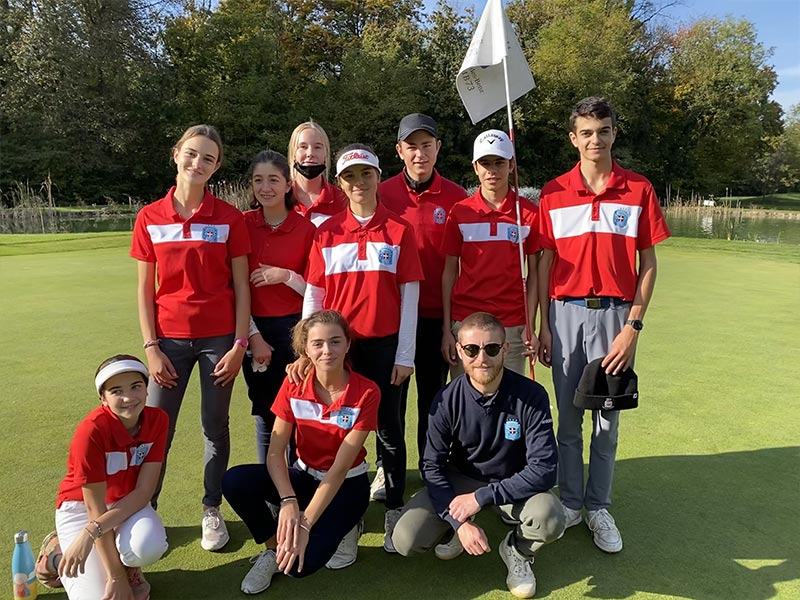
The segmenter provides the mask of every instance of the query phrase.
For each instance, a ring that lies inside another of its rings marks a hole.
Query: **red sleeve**
[[[303,266],[300,272],[301,275],[305,275],[308,268],[310,255],[313,247],[314,237],[317,229],[309,222],[310,227],[306,228],[303,239],[301,251],[303,259],[302,262]]]
[[[324,288],[325,286],[325,266],[321,251],[321,237],[317,234],[314,239],[309,256],[308,261],[306,276],[305,278],[308,284]]]
[[[144,461],[145,463],[150,462],[157,463],[165,461],[166,445],[168,431],[169,421],[167,413],[162,409],[154,407],[146,407],[146,410],[151,411],[154,424],[153,427],[153,445]]]
[[[130,256],[135,259],[147,262],[156,263],[156,256],[150,235],[146,227],[146,220],[144,214],[146,208],[142,208],[139,212],[136,218],[133,233],[130,252]]]
[[[94,419],[86,419],[79,424],[71,443],[69,452],[74,471],[74,483],[81,485],[103,482],[107,481],[105,451],[102,435]]]
[[[541,247],[556,252],[556,245],[549,211],[547,207],[548,203],[547,196],[543,191],[540,197],[540,202],[538,212],[538,241]]]
[[[445,224],[445,228],[442,246],[442,250],[445,255],[456,256],[460,257],[463,238],[458,224],[456,215],[457,205],[454,205],[450,210]]]
[[[665,219],[652,185],[648,184],[644,192],[645,197],[642,207],[642,212],[639,220],[637,240],[637,250],[643,250],[654,246],[671,235],[670,231]]]
[[[378,408],[380,401],[380,392],[377,386],[373,382],[368,382],[368,385],[364,386],[361,391],[361,398],[359,402],[361,409],[358,419],[354,425],[354,429],[365,431],[376,431],[378,426]]]
[[[400,284],[423,280],[424,276],[414,235],[410,227],[404,227],[401,239],[401,249],[398,262],[397,277],[397,282]]]
[[[251,249],[249,234],[242,214],[237,210],[235,210],[230,225],[230,233],[227,244],[229,256],[234,258],[246,255],[250,253]]]
[[[525,241],[525,253],[528,255],[534,255],[542,249],[539,232],[539,214],[538,207],[533,202],[529,202],[529,221],[530,231],[528,236]]]
[[[288,377],[286,377],[273,402],[271,410],[276,416],[289,423],[294,423],[295,421],[294,415],[292,411],[290,399],[290,388],[294,387],[291,383]]]

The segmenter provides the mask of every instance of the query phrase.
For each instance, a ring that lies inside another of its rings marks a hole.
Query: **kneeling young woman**
[[[242,465],[229,469],[223,480],[223,494],[257,541],[266,545],[241,584],[242,591],[252,595],[268,588],[274,574],[279,571],[294,577],[305,577],[324,567],[343,568],[355,561],[360,522],[369,504],[369,484],[364,444],[369,432],[376,429],[380,393],[373,382],[351,371],[345,362],[351,339],[349,325],[339,313],[324,309],[299,322],[294,330],[293,346],[297,354],[310,360],[313,369],[298,385],[286,378],[272,406],[275,417],[265,468],[263,464]],[[291,467],[287,463],[287,447],[294,427],[298,460]],[[267,508],[267,504],[278,505],[277,517]]]

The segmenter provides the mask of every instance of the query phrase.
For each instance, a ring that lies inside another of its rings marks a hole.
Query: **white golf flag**
[[[474,125],[511,101],[516,100],[535,87],[533,76],[511,25],[502,8],[501,0],[488,0],[457,77],[456,86],[463,103]],[[509,78],[509,98],[506,98],[503,63],[504,56],[506,58]]]

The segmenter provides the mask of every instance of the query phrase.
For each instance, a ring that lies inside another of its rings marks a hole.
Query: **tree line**
[[[437,118],[443,143],[438,166],[442,173],[464,185],[472,185],[471,153],[473,137],[487,127],[507,128],[503,110],[473,127],[461,103],[454,82],[479,15],[459,12],[443,1],[429,14],[420,0],[0,0],[0,186],[5,202],[16,183],[50,181],[58,204],[148,201],[160,196],[175,174],[169,162],[170,147],[188,125],[205,122],[218,126],[225,143],[225,161],[216,179],[239,180],[255,152],[268,147],[285,153],[290,133],[297,124],[312,118],[328,131],[334,148],[353,142],[369,143],[376,149],[388,174],[402,168],[394,150],[398,120],[409,112],[424,112]],[[565,134],[570,109],[582,96],[601,95],[611,99],[620,115],[615,155],[621,163],[648,176],[664,198],[694,191],[709,194],[757,194],[798,189],[800,178],[800,107],[786,115],[769,96],[777,84],[768,49],[758,42],[753,25],[745,20],[702,19],[678,28],[666,27],[657,17],[664,6],[648,0],[511,0],[505,4],[538,86],[514,105],[521,186],[538,186],[573,165],[577,158]]]

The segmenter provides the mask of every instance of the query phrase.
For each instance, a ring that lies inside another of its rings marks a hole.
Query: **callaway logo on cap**
[[[513,158],[514,154],[513,144],[507,134],[499,130],[489,130],[482,133],[474,140],[473,163],[486,156],[498,156],[505,159],[509,159]]]

